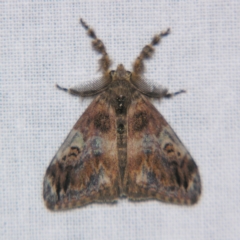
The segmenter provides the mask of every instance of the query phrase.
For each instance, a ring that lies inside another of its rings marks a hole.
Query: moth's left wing
[[[189,153],[169,125],[162,116],[145,96],[141,95],[137,100],[133,101],[128,111],[128,129],[127,152],[127,163],[124,180],[124,189],[125,193],[129,198],[134,200],[149,199],[156,199],[168,202],[183,204],[192,204],[198,201],[201,191],[201,184],[198,169],[194,161]]]
[[[117,155],[116,142],[115,112],[111,106],[99,95],[89,106],[77,122],[54,157],[46,172],[43,185],[43,195],[45,203],[48,208],[53,210],[70,208],[84,205],[92,202],[113,201],[117,199],[119,195],[119,175]]]

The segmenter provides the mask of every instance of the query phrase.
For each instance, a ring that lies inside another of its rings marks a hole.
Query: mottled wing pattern
[[[168,202],[183,204],[191,204],[196,203],[200,195],[201,189],[200,177],[197,166],[189,153],[169,125],[162,116],[145,96],[141,95],[138,99],[132,102],[128,112],[128,128],[127,163],[124,182],[126,195],[131,199],[135,200],[150,199],[152,198]]]
[[[113,108],[106,103],[106,101],[102,100],[102,95],[99,95],[91,104],[77,122],[60,148],[54,157],[46,172],[43,187],[43,196],[47,207],[54,210],[63,209],[84,205],[91,202],[106,201],[113,201],[119,197],[119,175],[117,155],[116,142],[115,112]]]

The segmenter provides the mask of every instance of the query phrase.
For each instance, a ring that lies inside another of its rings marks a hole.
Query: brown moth
[[[99,86],[95,89],[84,91],[74,88],[66,89],[56,85],[60,89],[81,97],[96,96],[90,105],[79,119],[54,157],[45,174],[43,186],[43,197],[46,205],[50,210],[67,209],[84,205],[94,202],[114,202],[120,197],[127,197],[132,200],[158,199],[162,201],[180,204],[193,204],[198,201],[201,191],[201,184],[198,169],[193,159],[170,126],[149,100],[153,98],[159,99],[171,97],[183,92],[184,90],[174,93],[168,93],[167,89],[157,89],[151,90],[144,81],[142,76],[144,69],[144,60],[150,58],[154,51],[154,46],[158,44],[162,38],[170,33],[170,28],[154,36],[150,44],[145,46],[133,64],[133,72],[127,71],[121,63],[116,70],[109,71],[111,62],[102,41],[98,39],[94,31],[81,19],[80,22],[87,31],[88,35],[93,39],[92,43],[94,50],[102,55],[99,64],[103,75]]]

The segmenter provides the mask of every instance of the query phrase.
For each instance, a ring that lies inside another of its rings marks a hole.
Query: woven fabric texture
[[[135,239],[139,240],[152,239],[195,239],[214,240],[239,239],[240,233],[239,223],[240,219],[239,199],[240,195],[240,120],[240,0],[198,1],[155,1],[151,0],[93,1],[38,1],[9,1],[0,1],[1,22],[0,49],[1,54],[0,93],[0,150],[1,154],[0,183],[1,192],[0,203],[0,239],[87,239],[110,240]],[[117,204],[93,204],[69,211],[51,212],[45,208],[42,197],[42,184],[45,171],[55,153],[79,117],[90,103],[91,99],[79,99],[56,89],[55,82],[64,87],[91,85],[99,78],[98,65],[98,55],[91,49],[90,40],[79,23],[80,16],[96,30],[97,36],[102,39],[113,62],[113,70],[121,62],[130,71],[133,62],[145,44],[149,43],[153,35],[170,26],[171,32],[156,49],[153,59],[147,61],[145,76],[149,84],[166,86],[171,92],[186,89],[187,93],[154,104],[167,120],[194,158],[199,168],[203,187],[203,192],[199,203],[193,206],[178,206],[157,201],[131,202],[126,199],[120,199]]]

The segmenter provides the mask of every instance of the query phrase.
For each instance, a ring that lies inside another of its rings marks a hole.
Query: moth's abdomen
[[[117,139],[118,160],[119,169],[121,181],[120,184],[122,190],[124,176],[125,174],[125,170],[127,162],[127,125],[126,116],[122,115],[121,115],[117,117],[116,121]],[[123,194],[124,191],[123,190],[121,194]]]

